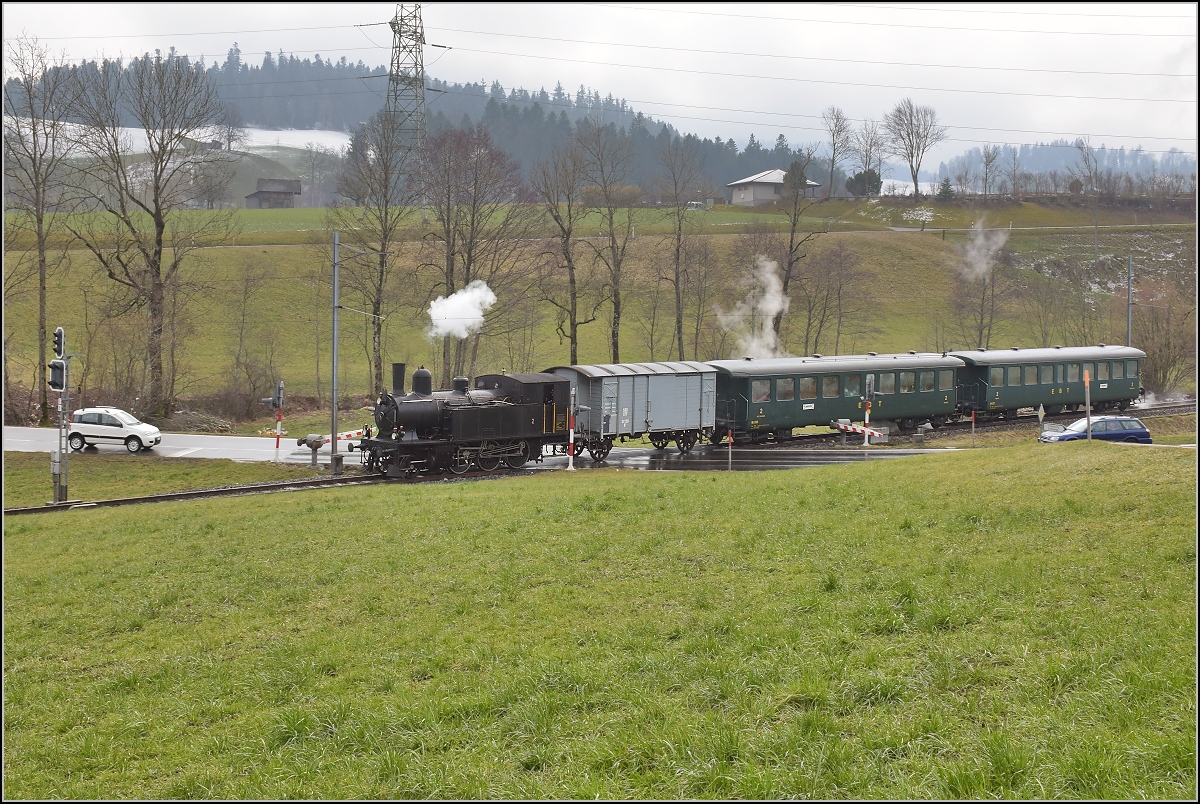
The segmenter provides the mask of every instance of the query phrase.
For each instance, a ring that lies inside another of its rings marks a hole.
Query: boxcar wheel
[[[696,433],[689,432],[681,435],[676,439],[676,443],[680,451],[680,454],[688,454],[696,444]]]
[[[658,434],[654,434],[650,436],[650,440],[653,446],[659,450],[664,450],[667,446],[670,440],[669,438],[664,435]]]
[[[586,445],[582,440],[576,439],[574,442],[573,457],[577,457],[581,456],[585,449]]]
[[[610,452],[613,446],[611,439],[606,438],[589,444],[587,448],[593,460],[598,462],[604,460]]]

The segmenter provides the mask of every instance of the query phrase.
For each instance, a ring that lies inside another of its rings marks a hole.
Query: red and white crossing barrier
[[[830,427],[847,432],[862,434],[869,436],[882,437],[883,433],[864,426],[855,425],[847,422],[830,421]]]
[[[358,429],[358,430],[342,432],[337,434],[337,440],[342,441],[362,437],[364,434],[364,429]],[[331,442],[331,437],[325,434],[323,443],[327,444]]]

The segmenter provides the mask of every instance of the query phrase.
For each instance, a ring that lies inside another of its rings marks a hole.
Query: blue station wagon
[[[1138,418],[1127,416],[1101,416],[1091,418],[1092,439],[1099,440],[1152,444],[1152,439],[1145,425]],[[1087,438],[1087,418],[1081,418],[1063,428],[1057,425],[1051,425],[1039,435],[1038,441],[1042,443],[1053,443],[1067,441],[1083,440]]]

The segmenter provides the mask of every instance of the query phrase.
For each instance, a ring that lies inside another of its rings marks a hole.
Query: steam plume
[[[427,334],[432,338],[450,335],[462,339],[479,330],[484,322],[484,314],[497,300],[496,294],[481,280],[474,280],[465,287],[448,297],[440,296],[431,302],[428,312],[432,322]]]
[[[985,230],[983,220],[979,220],[972,227],[971,233],[963,249],[963,262],[959,267],[959,272],[964,278],[975,280],[987,275],[997,254],[1007,241],[1008,231],[1001,229]]]
[[[738,342],[739,356],[762,358],[787,356],[787,352],[781,349],[773,325],[774,316],[787,311],[791,300],[782,292],[782,282],[778,274],[778,264],[762,255],[755,257],[755,268],[752,275],[745,280],[748,292],[744,300],[737,303],[731,312],[727,313],[718,308],[716,312],[722,328],[734,335]]]

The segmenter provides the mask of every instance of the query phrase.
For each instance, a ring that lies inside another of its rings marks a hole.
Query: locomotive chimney
[[[404,388],[404,384],[406,369],[406,363],[392,363],[392,395],[399,398],[405,394]]]
[[[414,372],[413,379],[413,393],[425,396],[432,396],[432,375],[430,371],[421,366]]]

